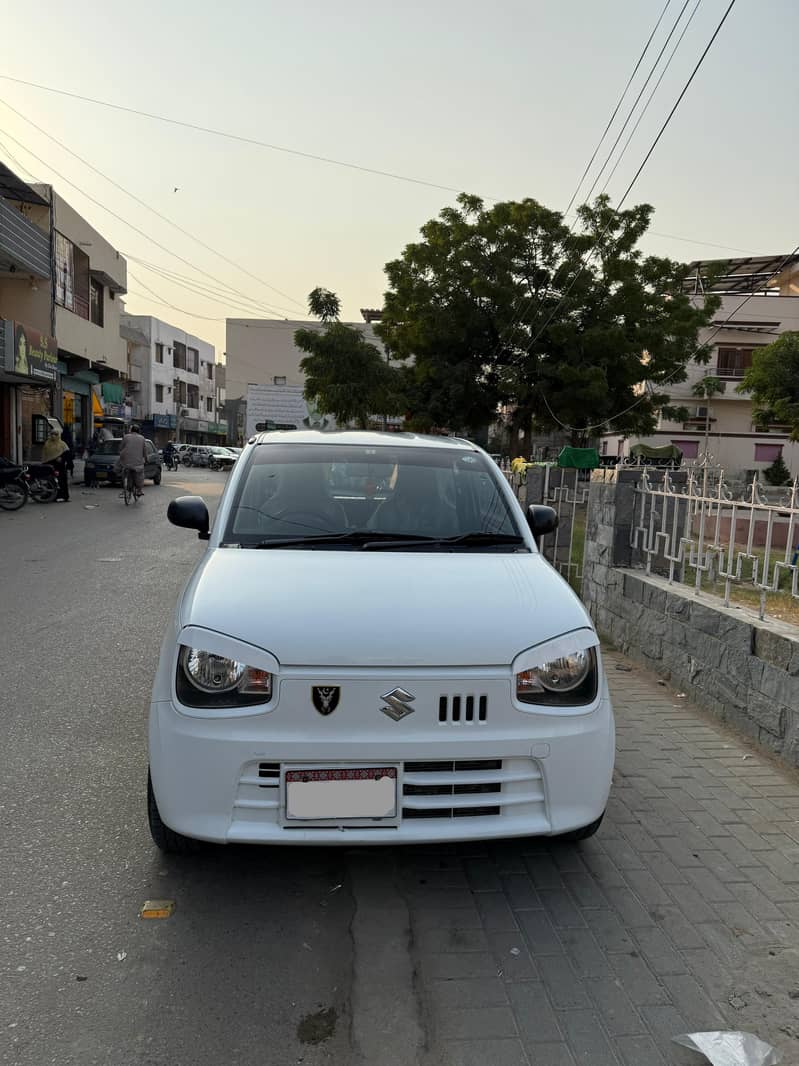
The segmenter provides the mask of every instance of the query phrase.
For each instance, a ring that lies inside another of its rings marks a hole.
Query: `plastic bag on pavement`
[[[673,1037],[673,1042],[704,1054],[712,1066],[775,1066],[782,1061],[782,1054],[772,1046],[765,1043],[752,1034],[738,1031],[711,1031],[688,1034],[683,1034]]]

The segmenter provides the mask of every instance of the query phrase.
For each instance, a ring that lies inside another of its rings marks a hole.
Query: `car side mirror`
[[[558,514],[553,508],[543,505],[530,505],[527,510],[527,521],[537,545],[539,545],[540,538],[547,534],[551,533],[558,527]]]
[[[170,523],[180,527],[197,530],[199,539],[208,540],[210,536],[209,528],[210,524],[208,509],[204,500],[198,496],[184,496],[171,501],[168,507],[167,516]]]

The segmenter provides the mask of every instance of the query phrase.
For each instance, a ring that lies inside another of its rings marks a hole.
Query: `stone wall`
[[[737,607],[724,608],[723,602],[705,594],[698,598],[692,589],[634,568],[642,562],[630,545],[636,473],[620,470],[613,481],[593,480],[589,500],[582,594],[600,633],[620,650],[645,664],[695,701],[794,766],[799,766],[799,627],[767,619],[761,622],[754,611]]]

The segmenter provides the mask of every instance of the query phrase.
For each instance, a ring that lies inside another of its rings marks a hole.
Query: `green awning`
[[[559,454],[557,464],[559,468],[580,469],[594,469],[599,467],[600,463],[598,451],[594,448],[581,448],[564,446]]]
[[[683,453],[675,444],[660,446],[652,446],[641,443],[630,446],[630,456],[638,458],[672,460],[678,462],[682,461]]]

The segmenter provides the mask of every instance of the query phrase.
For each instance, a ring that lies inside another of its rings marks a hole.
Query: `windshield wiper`
[[[265,540],[248,546],[257,549],[265,549],[287,547],[313,546],[339,543],[365,546],[369,543],[380,543],[384,541],[394,543],[436,543],[436,539],[412,534],[390,533],[368,530],[353,530],[347,532],[295,537],[276,538],[271,540]]]
[[[494,533],[483,531],[474,531],[454,536],[442,538],[413,538],[417,543],[410,543],[406,540],[400,540],[394,535],[386,535],[386,539],[378,541],[373,538],[363,546],[363,550],[382,550],[396,548],[425,547],[517,545],[525,545],[524,538],[516,534]]]

